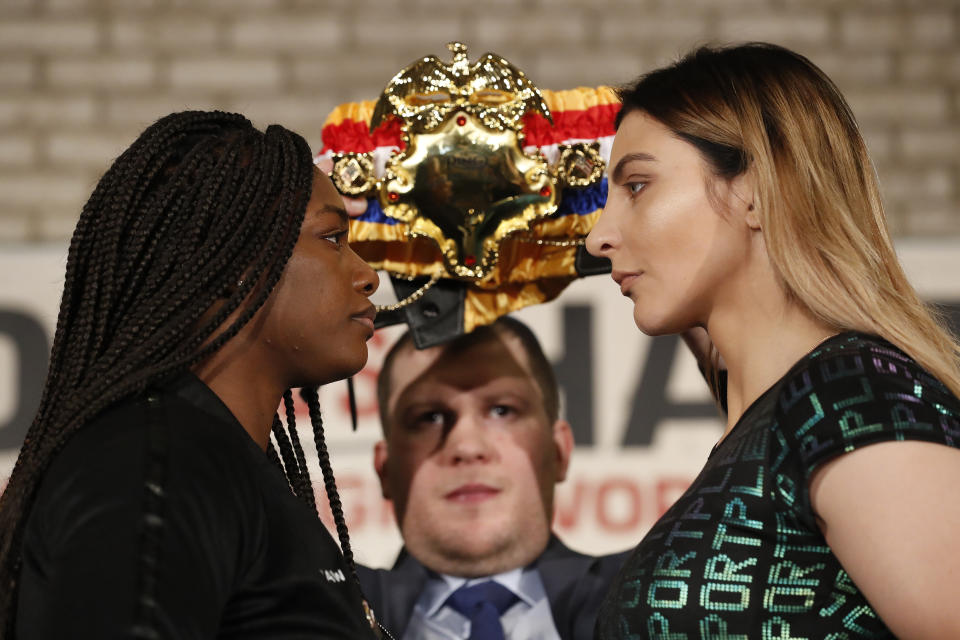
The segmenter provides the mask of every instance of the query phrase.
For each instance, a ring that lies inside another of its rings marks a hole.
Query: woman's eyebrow
[[[344,208],[328,204],[322,204],[316,211],[317,214],[322,214],[327,213],[336,215],[340,217],[342,222],[346,224],[349,220],[348,214]]]
[[[642,152],[632,153],[622,156],[611,173],[612,182],[618,183],[622,179],[625,167],[628,163],[635,161],[657,162],[657,160],[653,155]]]

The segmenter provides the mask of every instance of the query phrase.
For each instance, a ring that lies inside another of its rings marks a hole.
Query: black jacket
[[[357,589],[335,541],[309,507],[293,496],[283,476],[213,392],[192,374],[185,374],[159,390],[122,401],[100,414],[69,440],[44,477],[26,527],[17,617],[19,639],[108,638],[127,637],[133,631],[167,639],[191,639],[373,638]]]
[[[586,555],[569,549],[556,536],[552,536],[547,547],[533,564],[540,574],[550,605],[555,626],[562,640],[592,640],[599,606],[610,584],[629,552],[597,557]],[[411,618],[414,607],[430,575],[427,569],[403,549],[392,569],[372,569],[358,566],[359,577],[365,594],[379,621],[398,640],[402,637]]]

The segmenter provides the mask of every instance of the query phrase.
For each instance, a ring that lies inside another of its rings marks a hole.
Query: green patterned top
[[[960,448],[960,401],[910,357],[878,337],[848,332],[824,341],[751,405],[725,439],[712,451],[703,470],[685,493],[653,527],[630,556],[605,598],[596,627],[598,639],[729,640],[817,639],[838,640],[893,637],[833,555],[816,524],[807,487],[813,470],[832,458],[871,443],[898,440],[923,440]]]

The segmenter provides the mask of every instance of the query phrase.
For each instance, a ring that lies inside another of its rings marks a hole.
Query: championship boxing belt
[[[395,75],[377,101],[341,104],[328,117],[322,131],[323,147],[316,157],[317,164],[331,166],[331,180],[359,214],[350,219],[349,244],[366,262],[390,275],[399,303],[378,308],[377,326],[407,322],[419,348],[444,341],[525,306],[552,300],[576,277],[610,271],[609,262],[586,254],[583,244],[607,197],[606,171],[619,103],[613,90],[607,87],[551,91],[538,89],[520,70],[498,55],[487,53],[471,65],[465,45],[451,42],[452,62],[446,63],[433,56],[424,57]]]

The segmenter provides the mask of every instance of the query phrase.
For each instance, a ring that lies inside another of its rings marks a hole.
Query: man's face
[[[573,444],[570,426],[562,420],[551,424],[545,409],[543,395],[532,374],[518,338],[500,330],[489,339],[450,354],[442,346],[420,351],[408,345],[393,359],[387,412],[386,439],[375,446],[375,464],[385,498],[393,500],[397,519],[408,551],[426,566],[441,573],[464,576],[489,575],[524,566],[540,555],[548,542],[555,484],[564,478]]]

